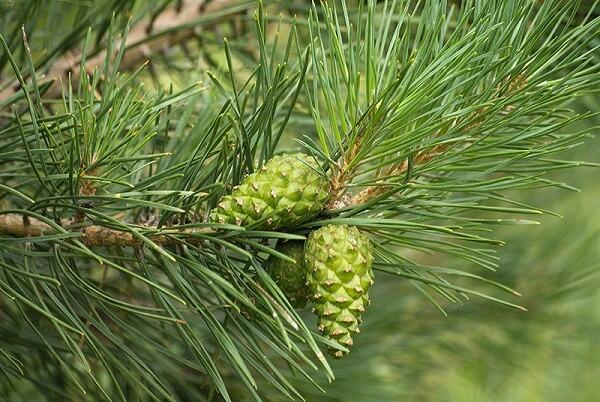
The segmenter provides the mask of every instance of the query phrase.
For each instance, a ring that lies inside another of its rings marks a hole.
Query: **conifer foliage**
[[[503,244],[491,231],[494,225],[529,224],[544,210],[510,198],[511,192],[550,186],[571,187],[544,177],[548,171],[585,165],[556,155],[581,143],[590,133],[574,130],[572,124],[590,116],[572,112],[570,102],[598,90],[600,18],[578,12],[578,2],[513,0],[325,2],[321,3],[170,0],[156,2],[101,0],[93,2],[18,2],[0,11],[0,396],[55,400],[160,401],[209,400],[301,400],[307,394],[299,378],[318,391],[323,381],[336,378],[324,350],[339,358],[360,347],[359,323],[369,319],[369,292],[381,282],[403,280],[444,313],[447,305],[467,303],[473,295],[523,311],[515,290],[486,278],[485,271],[499,268],[494,246]]]

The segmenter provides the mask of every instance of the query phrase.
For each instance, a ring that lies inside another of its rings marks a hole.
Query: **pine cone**
[[[306,306],[307,300],[306,271],[304,257],[304,241],[289,241],[287,242],[278,244],[276,250],[290,257],[296,261],[295,263],[271,256],[265,261],[265,268],[271,277],[283,292],[294,308],[302,308]]]
[[[352,336],[359,332],[359,325],[361,321],[361,314],[369,304],[368,288],[373,284],[372,257],[372,247],[368,237],[360,232],[356,227],[350,227],[346,225],[327,225],[311,233],[306,241],[305,250],[305,258],[308,277],[309,292],[315,305],[313,311],[318,317],[318,329],[325,336],[346,347],[353,346]],[[344,356],[344,352],[337,349],[330,349],[330,353],[337,358]]]
[[[211,214],[211,222],[236,224],[242,226],[249,225],[260,221],[264,224],[260,226],[272,229],[290,227],[308,221],[318,214],[322,209],[329,195],[329,186],[327,178],[317,172],[318,167],[312,158],[304,153],[278,155],[272,158],[258,171],[245,177],[239,186],[235,188],[231,195],[224,196]]]

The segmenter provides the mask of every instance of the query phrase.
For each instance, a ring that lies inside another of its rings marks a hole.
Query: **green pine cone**
[[[306,271],[304,257],[304,241],[289,241],[287,242],[278,244],[276,250],[290,257],[296,261],[295,263],[271,256],[265,261],[265,268],[271,277],[277,284],[288,299],[294,308],[302,308],[306,306],[307,300]]]
[[[239,186],[234,189],[231,195],[224,196],[210,216],[212,222],[236,224],[242,226],[249,225],[259,221],[264,222],[261,227],[273,229],[289,227],[308,221],[318,214],[322,209],[329,196],[329,187],[328,180],[313,169],[318,168],[312,158],[303,153],[276,155],[271,159],[258,171],[245,177]]]
[[[318,317],[318,329],[327,337],[346,347],[353,346],[352,336],[359,332],[359,325],[361,321],[361,314],[370,303],[368,292],[369,287],[373,284],[372,257],[372,246],[367,236],[360,233],[356,227],[350,227],[346,225],[327,225],[311,233],[306,241],[305,250],[305,258],[308,277],[309,293],[315,305],[313,311]],[[338,358],[345,356],[343,351],[336,349],[331,349],[329,353]]]

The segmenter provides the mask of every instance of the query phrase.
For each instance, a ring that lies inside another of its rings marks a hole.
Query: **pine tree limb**
[[[77,226],[69,224],[62,226],[67,230],[71,230],[82,234],[81,242],[87,246],[141,246],[143,243],[129,232],[120,231],[98,225]],[[19,238],[36,237],[54,234],[58,233],[56,229],[44,222],[38,219],[12,213],[0,215],[0,233],[7,234]],[[187,243],[198,244],[205,240],[194,236],[195,234],[206,233],[210,233],[214,230],[208,228],[194,229],[187,229],[176,232],[177,237],[164,234],[150,234],[146,236],[155,243],[161,245],[169,245],[180,244],[183,237]],[[152,230],[160,230],[155,227],[149,227],[143,229]]]
[[[409,160],[405,159],[400,163],[392,165],[378,176],[375,184],[364,189],[354,196],[347,202],[347,206],[354,206],[363,204],[376,197],[390,190],[390,184],[385,182],[385,178],[399,176],[407,172],[409,165]],[[520,73],[509,79],[506,86],[498,85],[495,91],[496,98],[507,97],[513,95],[524,88],[528,82],[525,73]],[[413,165],[421,165],[430,161],[448,149],[450,143],[443,143],[421,152],[417,154],[413,161]],[[473,113],[473,121],[465,129],[471,129],[478,126],[482,121],[482,114],[487,111],[488,107],[484,107],[478,111]],[[511,112],[513,107],[509,105],[499,113],[504,114]],[[459,121],[454,121],[451,126],[453,128]],[[439,132],[436,136],[440,136]]]

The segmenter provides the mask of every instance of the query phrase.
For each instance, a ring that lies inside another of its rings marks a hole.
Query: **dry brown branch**
[[[81,227],[65,225],[64,229],[81,233],[80,241],[87,246],[137,246],[142,245],[141,241],[128,232],[119,231],[109,228],[97,225],[90,225]],[[17,214],[2,214],[0,217],[0,233],[2,233],[21,238],[35,237],[60,233],[56,229],[44,222],[35,218],[27,217]],[[199,229],[187,229],[179,231],[175,233],[178,237],[164,234],[157,234],[147,236],[155,243],[161,245],[167,245],[180,244],[182,236],[187,243],[198,244],[204,241],[193,234],[212,233],[212,229],[203,228]]]
[[[231,0],[216,0],[209,2],[205,0],[183,0],[180,8],[174,7],[169,7],[152,20],[149,19],[134,26],[130,31],[125,44],[127,50],[124,55],[120,67],[124,70],[129,70],[137,68],[147,60],[151,54],[156,53],[169,48],[175,44],[188,40],[195,35],[195,28],[191,23],[201,15],[222,10],[231,3]],[[59,96],[61,90],[59,82],[67,82],[70,73],[73,81],[79,78],[82,56],[80,51],[69,51],[53,65],[43,79],[38,80],[40,84],[52,80],[53,84],[47,92],[48,96]],[[86,60],[85,70],[90,73],[95,69],[101,67],[107,54],[103,51]],[[21,89],[17,80],[0,93],[0,101],[5,99]],[[144,40],[151,33],[155,38],[145,42]]]

